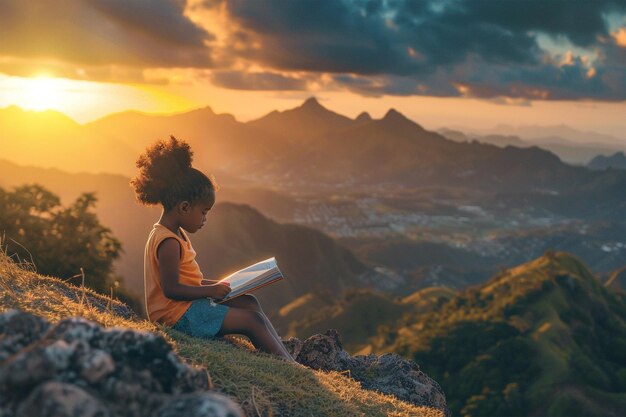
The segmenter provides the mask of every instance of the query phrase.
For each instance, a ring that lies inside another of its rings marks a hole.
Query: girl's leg
[[[216,336],[220,337],[230,333],[242,334],[249,337],[255,347],[267,353],[272,353],[282,357],[289,361],[294,361],[280,341],[276,339],[269,329],[267,328],[265,319],[262,314],[257,311],[239,308],[230,308],[225,317],[222,326]]]
[[[276,339],[282,344],[282,338],[278,334],[268,318],[263,311],[257,298],[249,293],[227,301],[222,303],[231,307],[242,308],[257,311],[262,314],[265,320],[267,327]]]

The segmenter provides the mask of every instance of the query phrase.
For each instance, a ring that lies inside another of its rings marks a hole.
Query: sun
[[[127,84],[81,80],[54,77],[47,73],[37,73],[29,77],[10,76],[0,73],[0,109],[7,106],[16,106],[28,111],[42,111],[53,110],[63,113],[82,124],[111,113],[132,109],[140,109],[147,112],[169,113],[183,111],[198,107],[200,102],[195,99],[188,99],[175,90],[171,90],[166,87],[141,84]]]
[[[68,94],[67,87],[61,79],[53,78],[45,75],[42,75],[32,78],[23,84],[21,94],[21,103],[23,107],[32,110],[40,111],[50,109],[55,109],[61,106],[66,95]]]

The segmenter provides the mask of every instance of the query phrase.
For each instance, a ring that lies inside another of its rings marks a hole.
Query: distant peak
[[[385,115],[381,120],[382,122],[389,123],[395,125],[402,125],[407,126],[411,125],[419,128],[423,130],[421,126],[408,118],[393,108],[390,108]]]
[[[26,109],[16,105],[10,105],[0,109],[0,113],[4,115],[10,115],[10,117],[28,117],[45,118],[57,120],[62,120],[69,123],[77,125],[79,124],[76,121],[64,113],[60,111],[52,109],[34,110],[30,109]]]
[[[369,114],[369,113],[364,111],[357,116],[355,120],[357,122],[362,122],[371,121],[372,119],[372,118]]]
[[[304,101],[304,102],[301,107],[305,109],[325,109],[314,96],[313,96]]]
[[[407,118],[403,115],[393,108],[390,108],[383,118],[383,120],[406,120]]]

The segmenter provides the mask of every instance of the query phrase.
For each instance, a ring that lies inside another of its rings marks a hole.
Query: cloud
[[[207,67],[212,65],[211,50],[207,44],[213,36],[184,16],[184,2],[174,0],[127,1],[111,0],[77,1],[73,0],[37,1],[3,0],[0,4],[0,55],[6,59],[27,58],[37,60],[53,60],[84,66],[101,66],[122,65],[132,67]]]
[[[564,99],[626,100],[626,28],[622,22],[626,22],[626,4],[623,0],[565,1],[526,0],[266,0],[262,1],[224,0],[77,0],[37,1],[1,0],[0,5],[0,72],[26,76],[36,68],[73,78],[122,82],[173,82],[174,76],[154,77],[156,73],[193,72],[192,80],[207,80],[222,88],[283,91],[318,90],[347,90],[369,96],[398,95],[469,96],[491,99],[504,104],[537,99],[555,100]]]
[[[169,84],[169,77],[159,76],[155,76],[148,70],[142,68],[136,67],[113,65],[91,66],[76,65],[57,61],[8,58],[0,58],[0,73],[13,76],[26,77],[30,77],[34,75],[44,75],[52,77],[56,77],[88,81],[93,81],[113,83]]]
[[[240,71],[217,71],[211,73],[209,77],[214,85],[221,87],[232,89],[247,90],[272,90],[276,91],[293,90],[305,90],[307,86],[306,80],[293,77],[289,77],[274,73],[261,72],[251,73]]]
[[[503,103],[519,103],[526,99],[577,99],[626,100],[626,89],[614,89],[623,85],[621,74],[626,73],[626,64],[614,47],[617,41],[602,43],[601,39],[619,38],[608,29],[607,14],[626,14],[626,3],[620,1],[569,2],[536,0],[513,1],[471,0],[439,0],[423,1],[401,0],[378,1],[302,0],[298,1],[272,0],[261,2],[237,0],[204,0],[204,7],[225,14],[230,26],[230,38],[239,46],[226,52],[237,59],[281,71],[302,71],[331,74],[332,82],[327,86],[374,96],[385,94],[402,95],[422,94],[441,96],[471,95],[487,98],[504,96],[521,100],[498,100]],[[601,58],[595,62],[579,62],[573,66],[563,66],[548,58],[559,51],[545,50],[538,42],[539,34],[568,42],[578,49],[588,49]]]
[[[237,1],[206,1],[204,6],[216,10],[224,10],[236,30],[232,32],[233,43],[243,44],[241,49],[231,51],[244,59],[285,70],[297,70],[327,72],[355,72],[361,74],[387,73],[393,67],[398,73],[415,71],[419,68],[409,57],[405,47],[396,44],[380,14],[382,10],[379,6],[356,9],[355,4],[342,1],[326,1],[310,0],[288,1],[272,0],[260,2]]]
[[[626,48],[626,27],[621,27],[616,31],[612,33],[612,36],[616,45],[623,48]]]
[[[610,36],[603,13],[626,11],[625,3],[619,0],[568,3],[559,1],[531,0],[501,1],[485,0],[377,1],[301,0],[297,1],[267,0],[262,2],[239,0],[206,0],[204,4],[207,8],[225,12],[232,23],[240,29],[234,35],[248,40],[250,46],[236,51],[242,57],[281,69],[369,74],[386,74],[403,75],[432,72],[434,66],[464,62],[468,54],[479,54],[485,62],[504,63],[535,64],[540,61],[541,51],[536,40],[536,32],[565,36],[576,45],[585,46],[595,44],[597,36]]]

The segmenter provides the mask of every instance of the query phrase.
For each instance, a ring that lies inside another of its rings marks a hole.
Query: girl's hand
[[[231,292],[231,289],[229,283],[214,283],[216,284],[207,285],[214,288],[212,288],[212,293],[211,297],[220,300],[222,299]]]

